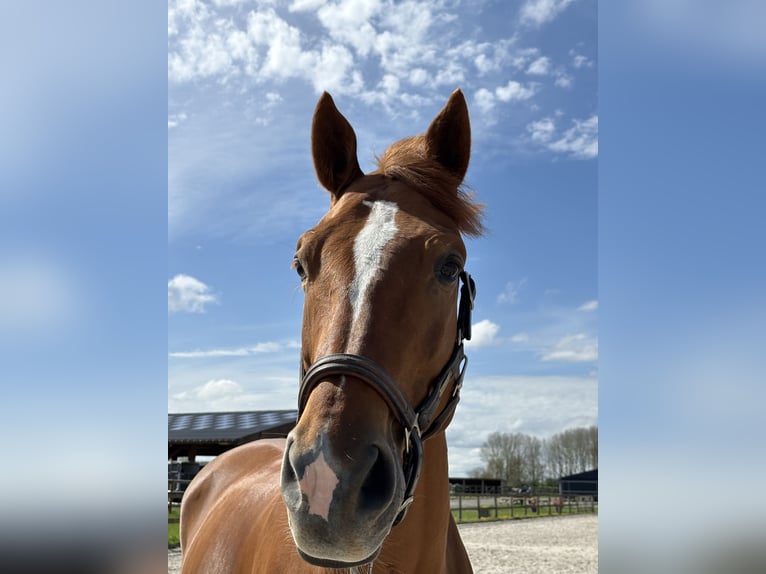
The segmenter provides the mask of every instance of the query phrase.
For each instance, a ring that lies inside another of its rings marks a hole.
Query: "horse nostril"
[[[297,482],[297,478],[291,454],[291,448],[293,443],[292,438],[288,438],[285,448],[282,468],[281,481],[283,486],[287,484]]]
[[[391,499],[393,494],[394,485],[392,473],[392,467],[383,453],[378,447],[372,447],[375,449],[374,458],[360,489],[358,506],[360,510],[366,510],[371,511],[381,509],[387,506]]]

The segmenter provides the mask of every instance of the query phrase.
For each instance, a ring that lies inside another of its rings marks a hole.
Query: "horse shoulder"
[[[246,573],[259,572],[256,561],[260,562],[271,553],[271,547],[281,543],[281,539],[290,536],[279,487],[279,478],[285,441],[281,439],[271,439],[251,442],[226,452],[207,464],[190,485],[183,497],[181,513],[181,544],[183,556],[182,574]],[[238,564],[233,570],[231,564]]]

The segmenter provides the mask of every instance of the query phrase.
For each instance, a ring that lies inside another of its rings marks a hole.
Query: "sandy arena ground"
[[[459,525],[460,532],[471,559],[475,574],[594,574],[598,572],[598,519],[595,514],[561,517],[524,519],[486,523],[465,524]],[[180,573],[180,550],[175,549],[168,552],[168,574]]]
[[[596,515],[581,515],[575,516],[525,519],[487,523],[461,524],[459,529],[476,574],[589,574],[598,572],[598,519]]]

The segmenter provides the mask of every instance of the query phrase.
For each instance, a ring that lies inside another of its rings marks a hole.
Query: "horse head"
[[[319,99],[312,122],[312,155],[318,180],[330,194],[330,209],[317,225],[299,237],[293,264],[304,290],[299,421],[288,437],[282,468],[281,489],[296,547],[306,562],[327,567],[347,567],[373,561],[392,527],[401,520],[412,497],[422,458],[421,436],[441,432],[452,417],[465,365],[461,342],[468,334],[474,285],[464,271],[466,250],[462,235],[479,235],[481,209],[460,189],[470,157],[470,122],[464,97],[458,89],[423,134],[394,143],[379,159],[377,170],[365,175],[358,164],[355,132],[326,92]],[[462,319],[455,320],[461,286],[467,302],[461,302]]]

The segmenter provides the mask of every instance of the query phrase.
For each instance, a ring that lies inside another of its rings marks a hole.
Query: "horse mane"
[[[482,213],[484,205],[474,202],[471,194],[467,193],[462,184],[462,178],[447,169],[437,161],[428,157],[424,135],[418,135],[398,141],[390,146],[380,157],[376,157],[379,173],[411,184],[438,209],[453,218],[460,232],[466,235],[476,237],[482,235],[484,228],[482,221]],[[455,193],[447,192],[454,189]]]

